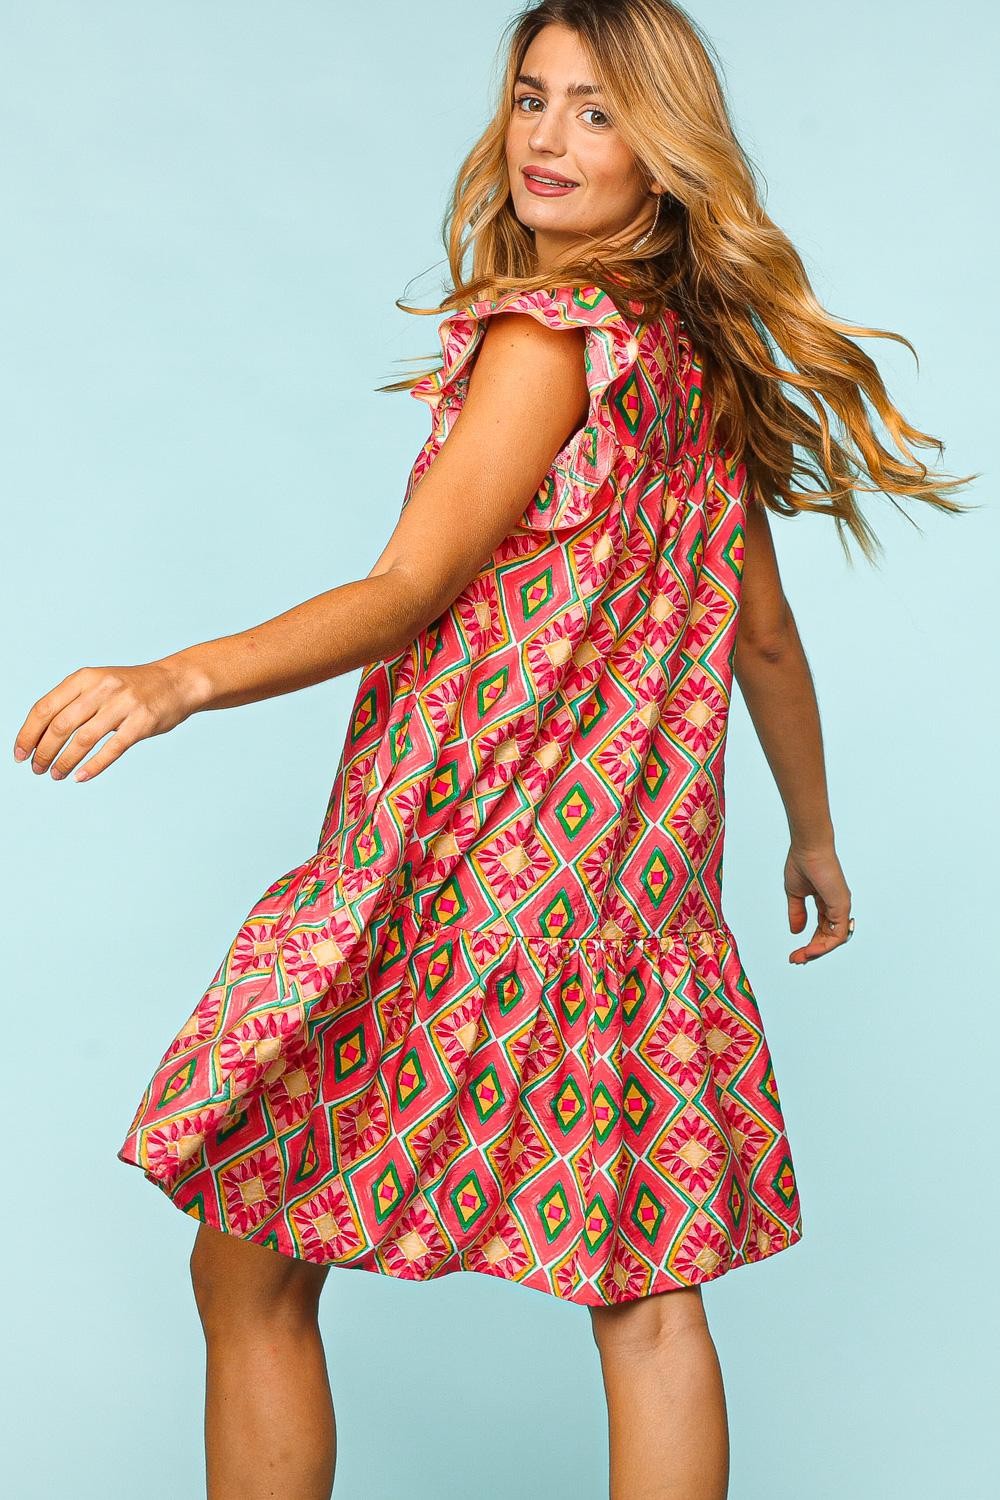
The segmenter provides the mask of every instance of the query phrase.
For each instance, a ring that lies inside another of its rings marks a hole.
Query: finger
[[[77,697],[86,684],[89,669],[83,668],[70,674],[33,704],[15,737],[14,749],[23,751],[23,758],[27,758],[35,748],[54,716]]]
[[[787,898],[787,904],[789,928],[793,932],[800,932],[805,925],[808,916],[805,897],[788,893]]]
[[[84,726],[102,724],[100,734],[92,735],[86,749],[91,748],[98,739],[124,717],[124,710],[119,710],[116,716],[110,712],[110,704],[100,705],[99,693],[93,690],[81,694],[56,713],[38,742],[32,764],[33,770],[40,775],[51,768],[53,778],[58,779],[75,765],[84,751],[77,752],[77,741],[70,738],[81,733]]]
[[[140,740],[148,736],[148,731],[143,725],[139,715],[133,714],[126,717],[99,749],[73,773],[76,780],[81,781],[92,779],[120,758],[125,751]]]
[[[59,753],[51,765],[52,779],[63,779],[73,771],[94,748],[109,734],[118,733],[130,718],[129,714],[119,706],[106,704],[98,711],[85,718],[71,740]],[[138,727],[138,711],[134,711],[132,717],[137,721],[133,727]]]
[[[789,956],[790,962],[803,964],[828,953],[847,942],[849,935],[850,900],[827,907],[818,901],[817,925],[811,938],[804,947],[794,950]]]

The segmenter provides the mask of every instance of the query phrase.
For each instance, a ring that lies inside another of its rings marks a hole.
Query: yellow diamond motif
[[[412,1263],[428,1253],[429,1247],[427,1243],[417,1231],[411,1230],[400,1237],[396,1242],[397,1247],[407,1261]]]
[[[332,1213],[328,1211],[319,1215],[313,1221],[313,1228],[322,1240],[330,1242],[338,1233],[337,1221]]]
[[[530,859],[522,844],[517,844],[500,856],[498,861],[512,877],[519,874],[530,865]]]
[[[678,1156],[689,1166],[694,1169],[700,1168],[711,1153],[701,1142],[690,1138],[678,1152]]]
[[[239,1184],[239,1190],[244,1205],[250,1205],[264,1201],[266,1197],[266,1191],[261,1176],[257,1175]]]
[[[714,716],[714,710],[703,699],[696,699],[685,711],[684,717],[695,726],[701,728]]]
[[[678,1033],[669,1043],[666,1050],[673,1054],[681,1062],[688,1062],[693,1054],[697,1052],[698,1048],[696,1041],[683,1033]]]
[[[483,1252],[487,1260],[492,1264],[496,1264],[506,1258],[512,1253],[511,1249],[500,1236],[495,1236],[483,1247]]]
[[[543,649],[550,662],[555,666],[560,666],[571,656],[573,648],[571,643],[566,637],[561,637],[547,643]]]

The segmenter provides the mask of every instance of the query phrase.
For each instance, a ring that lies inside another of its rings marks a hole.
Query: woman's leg
[[[724,1391],[718,1356],[707,1323],[699,1286],[672,1290],[625,1303],[591,1308],[593,1334],[599,1350],[608,1410],[610,1462],[610,1500],[727,1500],[729,1468],[729,1443]]]
[[[201,1223],[189,1261],[197,1306],[207,1342],[205,1420],[207,1500],[330,1500],[336,1453],[335,1419],[318,1321],[318,1301],[329,1267],[300,1261]]]

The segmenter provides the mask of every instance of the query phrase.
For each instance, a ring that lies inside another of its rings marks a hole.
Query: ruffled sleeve
[[[410,394],[437,409],[439,426],[446,434],[465,399],[476,352],[482,340],[488,318],[500,312],[525,312],[552,329],[582,327],[586,330],[585,369],[590,402],[585,423],[567,440],[518,524],[530,530],[572,529],[596,520],[617,498],[617,467],[635,448],[636,436],[629,431],[627,390],[639,352],[635,318],[624,315],[607,292],[593,286],[509,293],[497,299],[479,299],[444,316],[439,327],[443,364],[410,388]]]

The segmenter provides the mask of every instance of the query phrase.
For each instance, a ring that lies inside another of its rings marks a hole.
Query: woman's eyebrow
[[[576,83],[568,86],[565,91],[567,98],[592,95],[600,95],[602,91],[598,86],[590,83]],[[517,83],[536,88],[543,92],[548,92],[547,86],[542,79],[534,75],[524,74],[519,74],[516,79]]]

